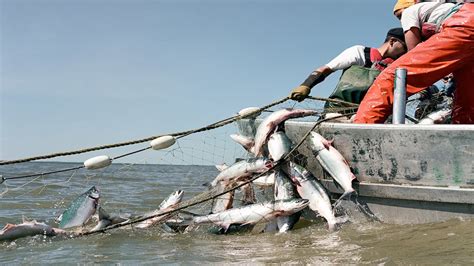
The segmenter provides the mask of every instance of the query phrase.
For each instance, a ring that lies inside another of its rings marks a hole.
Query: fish
[[[299,196],[293,184],[286,174],[281,170],[276,172],[275,178],[274,195],[274,200],[287,200],[299,198]],[[279,232],[282,233],[291,230],[298,221],[302,213],[298,212],[288,216],[280,216],[276,218],[277,227]]]
[[[65,235],[68,233],[61,229],[53,227],[44,223],[33,220],[34,221],[25,221],[20,224],[9,224],[11,223],[6,224],[4,228],[0,232],[0,241],[12,241],[21,238],[29,236],[42,235],[48,236]]]
[[[90,230],[95,231],[97,231],[112,225],[124,222],[129,221],[129,217],[125,217],[112,215],[108,214],[102,207],[98,207],[98,214],[99,220],[96,226],[92,229]]]
[[[238,180],[238,179],[248,177],[256,173],[263,173],[269,169],[273,166],[273,162],[266,158],[263,157],[259,158],[252,158],[244,160],[239,161],[235,163],[219,173],[215,179],[210,183],[209,187],[216,187],[217,183],[223,181],[227,183]]]
[[[275,183],[275,172],[273,171],[271,171],[263,175],[252,181],[253,184],[260,187],[273,187]]]
[[[352,186],[352,181],[357,177],[352,173],[348,163],[340,153],[331,145],[332,141],[328,141],[319,134],[315,132],[310,132],[310,142],[312,146],[312,151],[321,165],[336,181],[340,185],[344,191],[343,195],[333,204],[334,208],[337,208],[343,199],[347,198],[351,201],[353,201],[362,213],[368,218],[374,221],[380,221],[380,219],[369,209],[367,205],[359,202],[357,193]]]
[[[136,224],[135,228],[147,228],[159,222],[164,221],[173,215],[173,213],[168,213],[163,215],[159,215],[161,213],[169,212],[177,207],[182,200],[184,191],[178,190],[169,195],[159,206],[159,209],[146,213],[141,217],[148,217],[158,215],[157,216],[140,222]]]
[[[196,224],[209,223],[215,224],[221,227],[226,231],[233,224],[246,225],[251,224],[255,224],[263,220],[268,221],[280,216],[290,215],[303,209],[309,204],[309,201],[304,199],[292,199],[290,200],[279,200],[268,202],[248,205],[238,208],[230,209],[219,213],[202,216],[193,217],[192,222]]]
[[[253,138],[248,137],[238,134],[231,134],[230,136],[233,140],[239,144],[246,150],[250,152],[251,152],[251,148],[254,146],[254,142]]]
[[[285,133],[281,131],[278,131],[270,135],[268,142],[268,149],[271,159],[276,162],[278,161],[291,151],[292,147],[292,145],[291,141]]]
[[[94,186],[75,199],[69,206],[61,215],[58,219],[60,220],[59,227],[64,229],[84,225],[96,211],[100,196],[99,190]]]
[[[296,189],[298,193],[301,198],[309,200],[309,208],[320,216],[324,217],[327,222],[330,231],[335,231],[336,225],[340,222],[335,216],[332,207],[330,199],[324,187],[311,173],[301,166],[293,162],[290,162],[290,170],[291,174],[290,177],[296,185]]]
[[[447,108],[445,108],[431,113],[429,114],[424,118],[419,121],[418,124],[440,124],[445,123],[450,116],[451,116],[452,110]]]
[[[338,201],[353,194],[357,194],[352,185],[352,180],[356,179],[355,175],[352,173],[348,163],[346,159],[332,146],[330,141],[327,140],[319,134],[315,132],[310,132],[310,141],[312,148],[312,152],[320,164],[331,176],[344,190],[343,194]]]
[[[313,110],[301,109],[294,109],[288,108],[274,112],[263,120],[256,130],[254,141],[254,145],[251,149],[252,153],[256,156],[261,156],[263,152],[263,147],[272,133],[277,129],[278,125],[285,121],[289,119],[313,115],[317,114],[317,112]]]
[[[216,213],[224,211],[228,209],[232,208],[233,204],[234,195],[235,191],[233,190],[229,192],[219,196],[213,199],[211,213]],[[223,192],[230,187],[230,186],[223,183],[218,183],[216,186],[216,193],[218,194]]]

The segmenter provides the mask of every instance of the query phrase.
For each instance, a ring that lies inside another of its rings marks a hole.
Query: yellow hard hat
[[[409,7],[415,4],[416,2],[416,0],[397,0],[397,1],[394,7],[393,13],[394,13],[400,10],[400,9],[404,9]]]

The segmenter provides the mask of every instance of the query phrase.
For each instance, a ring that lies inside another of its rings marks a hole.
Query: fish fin
[[[353,173],[351,178],[352,180],[356,179],[356,177]]]
[[[358,200],[357,193],[355,195],[357,196],[353,197],[353,200],[351,197],[351,201],[353,201],[361,212],[369,219],[370,219],[371,221],[382,222],[370,209],[366,203],[360,203]]]
[[[324,147],[328,150],[329,150],[332,144],[332,141],[324,140],[323,139],[322,143]]]
[[[14,228],[17,226],[15,224],[7,223],[2,230],[3,231],[10,230],[8,229]]]
[[[226,233],[230,227],[231,224],[219,224],[220,228],[221,226],[224,231],[224,233]]]
[[[59,223],[62,221],[63,214],[60,215],[54,220]]]
[[[217,165],[215,165],[216,169],[222,172],[224,170],[228,168],[229,166],[224,163],[223,164]]]
[[[26,216],[22,215],[22,223],[29,222],[36,222],[36,220],[29,220]]]
[[[242,227],[253,224],[252,222],[248,222],[240,224],[240,227]]]

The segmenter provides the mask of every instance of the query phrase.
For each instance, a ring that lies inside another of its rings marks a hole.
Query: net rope
[[[248,153],[238,144],[229,139],[229,134],[238,132],[240,128],[238,121],[244,117],[236,115],[200,128],[168,134],[176,137],[177,141],[175,145],[165,150],[156,151],[153,155],[153,164],[174,165],[214,165],[224,163],[233,164],[237,158],[249,158]],[[236,191],[235,201],[240,201],[237,197],[237,190],[269,172],[293,155],[294,151],[303,143],[310,132],[323,122],[349,116],[354,113],[354,104],[347,103],[348,107],[330,108],[324,109],[321,102],[330,101],[341,102],[337,100],[313,97],[303,102],[292,102],[287,97],[262,107],[247,116],[247,118],[257,113],[267,114],[285,108],[296,108],[316,110],[320,116],[330,112],[342,111],[346,114],[326,119],[321,119],[316,122],[314,117],[299,119],[303,121],[314,122],[314,125],[286,156],[270,169],[264,173],[256,175],[245,182],[233,185],[220,192],[215,189],[207,190],[191,176],[185,172],[188,183],[179,184],[182,190],[201,188],[200,193],[181,203],[178,208],[171,211],[163,212],[150,216],[141,216],[137,219],[133,219],[125,223],[114,225],[103,230],[89,231],[72,236],[82,236],[99,233],[134,224],[164,215],[173,213],[194,207],[201,211],[208,211],[212,204],[212,200],[229,192]],[[36,174],[26,173],[15,177],[32,177],[33,179],[23,183],[13,179],[11,184],[3,183],[4,188],[0,193],[0,197],[9,200],[19,199],[26,195],[32,194],[40,196],[49,193],[49,187],[62,186],[70,188],[70,192],[51,196],[49,200],[58,202],[55,206],[56,212],[65,207],[66,199],[70,199],[70,195],[80,191],[92,182],[99,186],[104,179],[116,176],[121,177],[131,175],[126,173],[127,170],[134,169],[142,166],[134,164],[120,164],[115,168],[107,170],[102,169],[91,171],[85,169],[83,165],[50,171],[42,171]],[[11,165],[8,167],[18,167],[7,171],[2,179],[7,181],[10,177],[14,178],[14,173],[23,172],[17,170],[24,163],[46,158],[51,158],[81,153],[99,149],[105,149],[134,144],[152,140],[158,137],[168,135],[164,134],[143,139],[116,144],[112,144],[62,153],[58,153],[8,161],[2,161],[0,165]],[[114,160],[140,152],[148,150],[148,147],[113,157]],[[199,169],[199,175],[205,175],[208,173],[203,169]],[[84,176],[86,180],[79,180],[77,176]],[[207,176],[211,180],[216,176]],[[64,174],[68,171],[72,173],[68,175]],[[149,164],[145,160],[143,164]],[[258,197],[256,201],[262,201]]]

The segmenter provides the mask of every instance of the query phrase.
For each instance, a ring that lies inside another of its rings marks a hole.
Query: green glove
[[[293,100],[301,102],[302,101],[309,95],[311,90],[308,86],[303,85],[297,86],[299,87],[294,88],[290,94],[289,98]]]

